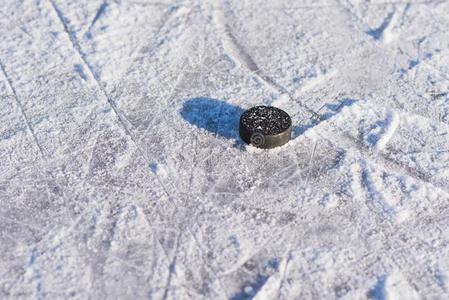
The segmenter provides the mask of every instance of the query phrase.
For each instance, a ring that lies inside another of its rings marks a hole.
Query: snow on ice
[[[155,1],[139,0],[0,0],[0,254],[0,298],[71,299],[366,299],[444,299],[449,297],[449,1],[279,0],[274,1],[194,0]],[[293,133],[291,142],[272,150],[261,150],[244,144],[238,137],[238,122],[241,112],[255,105],[275,105],[292,115]]]

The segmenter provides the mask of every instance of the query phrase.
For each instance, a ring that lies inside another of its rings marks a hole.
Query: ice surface
[[[449,1],[415,1],[311,0],[246,1],[48,0],[2,0],[0,7],[0,254],[0,298],[150,299],[362,299],[449,298]],[[247,146],[238,138],[238,122],[241,112],[255,105],[276,105],[292,115],[294,135],[287,145],[268,151]]]

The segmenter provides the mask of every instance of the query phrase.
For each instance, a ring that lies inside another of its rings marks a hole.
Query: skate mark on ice
[[[400,118],[398,114],[391,111],[390,111],[387,116],[386,121],[385,119],[386,126],[383,134],[378,140],[376,144],[376,148],[379,150],[383,150],[391,139],[396,131],[400,124]]]
[[[316,75],[313,75],[305,79],[304,83],[300,87],[298,92],[304,93],[313,89],[316,87],[326,83],[337,75],[338,75],[339,71],[335,69],[329,69],[331,70],[326,70],[318,72],[317,73]]]
[[[340,5],[350,16],[359,26],[359,28],[369,28],[363,30],[366,34],[372,37],[375,41],[379,41],[385,44],[389,43],[395,39],[395,34],[392,29],[397,25],[398,21],[403,22],[406,14],[410,7],[407,3],[402,10],[401,16],[398,16],[397,8],[395,8],[387,14],[380,25],[376,28],[372,28],[366,23],[364,19],[357,14],[354,10],[354,5],[349,2],[338,0]],[[402,26],[402,23],[398,25]],[[400,2],[396,3],[399,4]]]
[[[155,32],[150,39],[142,39],[129,55],[128,61],[130,62],[124,69],[119,78],[117,82],[121,82],[125,80],[126,76],[135,70],[137,70],[141,67],[142,63],[142,59],[146,57],[152,57],[157,50],[162,44],[164,37],[163,30],[167,31],[164,35],[169,35],[171,29],[169,25],[173,20],[183,16],[183,12],[179,9],[180,5],[176,3],[168,7],[162,18],[162,21],[159,23]],[[111,93],[112,95],[115,91],[116,87],[114,87]],[[151,5],[150,3],[147,4]]]
[[[177,187],[170,181],[168,184],[170,185],[170,189],[168,189],[165,178],[162,178],[160,171],[164,172],[163,168],[155,163],[151,163],[149,168],[165,194],[167,195],[167,200],[170,205],[174,207],[173,215],[179,213],[182,208],[180,208],[179,203],[176,202],[174,197],[181,199],[181,193]],[[226,294],[226,290],[223,285],[220,278],[217,274],[216,268],[212,265],[203,259],[204,265],[207,270],[211,273],[215,280],[217,280],[222,291],[223,295],[223,299],[228,298]],[[206,257],[202,244],[194,233],[188,225],[185,231],[193,240],[202,257]],[[174,191],[174,195],[168,191]],[[197,224],[194,220],[193,225]],[[176,273],[173,274],[176,276]],[[167,255],[168,258],[168,252]]]
[[[317,112],[317,115],[323,108],[327,110],[327,111],[323,113],[320,117],[321,120],[327,120],[333,117],[342,111],[345,107],[349,107],[353,105],[357,102],[357,100],[349,98],[344,98],[342,99],[336,103],[327,103],[322,106]]]
[[[305,185],[307,185],[309,181],[312,166],[315,155],[317,144],[316,140],[313,146],[313,150],[312,148],[311,154],[308,165],[308,171],[306,176]]]
[[[244,67],[262,83],[276,92],[280,94],[281,103],[290,101],[294,102],[313,117],[318,119],[319,115],[305,104],[298,100],[294,92],[290,91],[271,77],[264,73],[250,54],[240,42],[234,33],[232,32],[231,27],[226,20],[235,15],[228,2],[226,2],[215,9],[213,17],[214,24],[218,29],[223,38],[223,46],[225,51],[228,55],[236,64]],[[332,70],[331,71],[320,75],[316,77],[316,81],[309,82],[311,88],[325,80],[326,80],[336,75],[336,71]]]
[[[440,288],[444,290],[443,291],[447,292],[447,287],[446,282],[447,278],[443,272],[439,269],[435,270],[435,279],[439,287],[442,287]]]
[[[310,111],[311,117],[308,124],[307,121],[302,121],[303,124],[299,125],[293,126],[293,130],[292,139],[296,138],[308,130],[318,125],[324,121],[328,120],[332,118],[338,114],[346,107],[354,105],[358,100],[348,98],[344,98],[336,103],[327,103],[322,106],[316,111],[312,109],[308,108],[309,113]],[[327,109],[324,113],[320,113],[323,109]]]
[[[371,159],[377,160],[386,168],[392,171],[397,173],[404,174],[413,178],[416,180],[430,184],[442,190],[442,191],[449,192],[446,186],[446,184],[432,179],[432,175],[427,171],[420,168],[415,168],[403,162],[397,160],[388,153],[386,152],[381,152],[373,151],[373,149],[364,144],[359,138],[357,139],[353,137],[345,134],[339,136],[343,142],[348,144],[345,146],[355,149],[365,157]],[[330,139],[329,141],[333,143]]]
[[[403,162],[397,160],[391,155],[392,153],[383,151],[379,151],[375,148],[371,147],[364,142],[363,133],[362,131],[357,138],[346,133],[334,132],[339,139],[337,143],[334,139],[334,136],[331,137],[326,134],[319,133],[320,138],[327,141],[333,145],[342,147],[355,149],[365,156],[365,157],[380,161],[384,166],[392,171],[400,173],[405,173],[409,176],[417,180],[430,184],[443,191],[449,193],[446,183],[439,180],[433,179],[431,173],[424,169],[410,166]],[[312,119],[311,123],[295,127],[294,126],[292,139],[294,139],[308,130],[313,130],[318,126],[326,126],[326,121],[333,125],[333,117],[336,114],[330,115],[324,120],[324,114],[318,114],[319,111],[314,113],[318,116],[318,120]],[[345,103],[352,105],[356,101],[350,101]]]
[[[88,38],[92,38],[91,30],[96,23],[105,12],[109,5],[107,2],[108,1],[103,1],[99,8],[98,8],[97,12],[89,26],[85,35]]]
[[[75,64],[74,67],[75,72],[78,73],[82,80],[83,79],[85,81],[89,80],[88,79],[88,78],[83,69],[83,66],[80,64]]]
[[[258,270],[254,270],[248,269],[251,273],[251,279],[245,282],[241,289],[241,291],[230,298],[232,300],[239,300],[254,299],[261,290],[271,276],[278,272],[279,272],[279,266],[280,262],[278,258],[271,258],[265,266],[259,267],[260,262],[249,260],[242,266],[246,268],[251,267],[249,268],[260,269]],[[251,265],[254,264],[254,266]]]
[[[260,70],[253,58],[249,54],[243,47],[232,32],[230,27],[226,21],[226,16],[221,7],[220,7],[215,10],[213,18],[214,22],[216,26],[223,34],[224,39],[223,44],[224,48],[230,53],[231,58],[238,64],[239,64],[258,75],[260,75]],[[226,13],[233,14],[229,7],[225,6]]]
[[[99,78],[99,76],[95,70],[88,62],[86,56],[77,40],[76,36],[74,32],[70,30],[69,26],[69,22],[63,13],[55,3],[54,0],[48,0],[50,3],[50,5],[63,26],[65,32],[68,36],[73,48],[77,53],[80,57],[83,62],[87,67],[94,79],[98,82]]]
[[[34,39],[34,36],[32,35],[31,34],[26,28],[24,24],[20,19],[18,22],[20,24],[19,29],[24,33],[32,40]],[[4,16],[7,19],[9,19],[9,16],[3,12],[1,11],[0,10],[0,14]]]
[[[392,22],[395,15],[395,11],[392,11],[387,15],[380,26],[376,28],[368,30],[366,33],[371,36],[376,40],[381,40],[386,42],[391,41],[392,38],[391,33],[391,26],[393,26]]]
[[[398,28],[404,26],[406,16],[411,6],[410,1],[404,5],[399,5],[401,6],[400,13],[398,9],[394,9],[389,13],[387,15],[382,23],[379,27],[372,29],[366,32],[368,35],[372,36],[375,40],[379,40],[386,44],[391,42],[396,39],[397,32]]]
[[[193,138],[194,148],[193,152],[192,163],[190,168],[189,183],[189,193],[192,194],[192,190],[194,177],[196,168],[198,163],[197,159],[198,155],[198,136],[196,135],[195,134]]]
[[[37,260],[39,256],[38,250],[37,250],[35,246],[31,251],[30,258],[28,266],[31,272],[31,277],[32,281],[34,281],[36,286],[35,289],[35,293],[36,299],[45,299],[45,292],[44,290],[42,274],[37,264]]]
[[[368,293],[368,298],[376,300],[385,300],[386,298],[385,292],[386,276],[384,275],[380,277],[379,277],[376,283],[373,287]]]
[[[94,270],[92,278],[92,286],[96,287],[99,290],[104,291],[105,289],[104,274],[108,259],[112,257],[111,249],[113,241],[114,242],[120,221],[123,217],[123,211],[121,205],[116,204],[109,207],[103,208],[98,215],[94,216],[95,222],[92,227],[92,241],[96,247],[96,251],[89,254],[96,259],[91,261],[91,268]]]
[[[394,209],[389,205],[386,202],[382,194],[376,187],[375,183],[371,177],[371,175],[366,166],[365,163],[362,163],[361,178],[361,182],[364,189],[366,193],[367,198],[369,202],[368,205],[372,209],[376,211],[380,211],[390,217],[395,213]]]
[[[224,41],[224,45],[226,49],[228,49],[230,53],[232,53],[237,62],[256,75],[259,80],[264,83],[271,88],[277,91],[282,94],[289,94],[286,88],[277,83],[276,81],[262,71],[252,57],[244,48],[232,32],[230,27],[226,23],[225,28],[225,32],[227,37]]]
[[[169,266],[169,272],[166,284],[164,291],[163,298],[161,299],[167,299],[169,291],[171,286],[172,278],[173,275],[176,275],[176,264],[178,257],[178,253],[180,244],[180,240],[182,233],[182,231],[180,231],[176,239],[176,244],[174,254]]]
[[[25,227],[33,233],[37,232],[42,233],[46,233],[47,231],[39,226],[35,224],[32,225],[27,223],[28,222],[21,221],[2,215],[0,215],[0,219],[4,220],[10,223]]]
[[[16,103],[19,108],[20,112],[24,119],[27,127],[40,153],[42,159],[45,160],[46,158],[42,147],[38,140],[33,128],[27,115],[26,115],[24,107],[20,100],[14,87],[12,83],[12,79],[9,76],[2,62],[0,60],[0,69],[5,77],[9,87],[13,94]]]
[[[235,63],[241,65],[255,75],[260,81],[281,94],[287,94],[291,100],[293,98],[291,94],[288,90],[262,71],[253,58],[233,33],[230,26],[226,21],[228,15],[234,15],[228,4],[222,8],[218,8],[215,10],[213,19],[216,26],[223,34],[223,46]]]
[[[363,126],[363,121],[360,129],[359,130],[358,139],[364,142],[368,148],[374,148],[379,151],[384,150],[388,143],[391,139],[399,126],[400,122],[400,118],[398,114],[392,111],[388,111],[385,117],[367,126]]]
[[[130,122],[126,118],[120,114],[118,109],[115,103],[111,97],[106,91],[103,85],[101,84],[99,76],[95,71],[95,70],[89,63],[86,56],[81,47],[74,33],[70,31],[68,22],[63,13],[57,6],[53,0],[48,0],[51,6],[57,17],[61,22],[65,32],[68,36],[71,43],[72,47],[78,54],[81,60],[86,67],[88,71],[94,82],[99,89],[102,93],[112,110],[116,116],[119,123],[122,127],[128,137],[132,142],[141,155],[148,161],[148,158],[140,147],[138,142],[135,138],[131,131],[126,122]]]
[[[283,270],[279,272],[282,272],[281,276],[279,280],[279,286],[277,292],[277,296],[279,300],[281,297],[285,282],[287,278],[289,267],[293,259],[292,250],[292,244],[291,242],[287,250],[282,261],[282,266],[279,268]]]

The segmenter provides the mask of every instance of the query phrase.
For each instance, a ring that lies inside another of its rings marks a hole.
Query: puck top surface
[[[279,134],[287,130],[292,124],[290,116],[284,111],[278,108],[269,106],[256,106],[245,111],[242,115],[240,121],[241,126],[243,126],[248,130],[252,132],[258,132],[264,135],[274,135]]]

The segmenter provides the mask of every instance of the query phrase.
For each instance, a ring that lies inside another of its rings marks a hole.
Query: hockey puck
[[[278,108],[269,106],[257,106],[247,110],[241,115],[239,132],[242,139],[245,142],[259,148],[268,149],[284,145],[286,143],[290,140],[292,129],[292,122],[290,116],[284,111]]]

